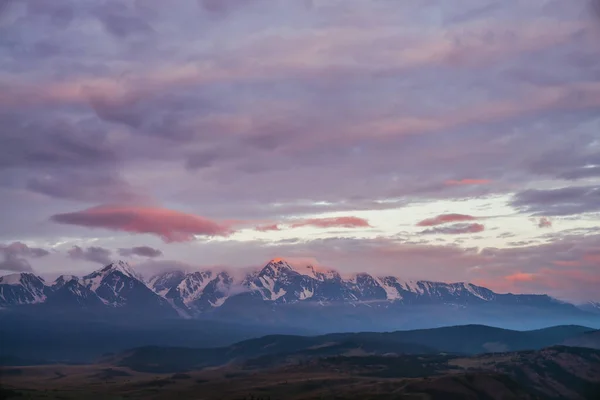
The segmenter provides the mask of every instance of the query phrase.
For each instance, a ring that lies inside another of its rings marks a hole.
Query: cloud
[[[538,224],[537,224],[539,228],[548,228],[552,227],[552,221],[550,218],[546,217],[542,217],[538,219]]]
[[[95,171],[64,169],[57,170],[47,170],[35,175],[28,179],[26,187],[31,191],[55,198],[77,200],[88,202],[96,202],[100,200],[106,200],[118,202],[144,201],[146,197],[136,192],[134,188],[120,177],[105,170]]]
[[[153,276],[164,272],[181,271],[185,273],[189,273],[200,269],[200,266],[176,260],[163,260],[149,259],[131,266],[145,278],[149,278]]]
[[[433,218],[426,219],[418,223],[417,226],[425,227],[428,226],[435,226],[448,223],[456,222],[469,221],[478,219],[470,215],[458,214],[443,214],[437,216]]]
[[[571,215],[552,230],[554,236],[537,239],[535,231],[516,229],[514,242],[529,248],[533,240],[556,240],[566,235],[564,229],[594,217],[579,214],[598,211],[598,200],[591,189],[600,175],[597,126],[600,85],[598,81],[598,25],[588,17],[585,2],[543,1],[500,2],[493,0],[436,3],[439,25],[423,18],[429,7],[421,2],[385,1],[374,5],[360,0],[325,2],[242,0],[129,1],[101,0],[26,0],[1,3],[2,46],[0,88],[0,207],[4,212],[0,235],[7,240],[58,240],[63,237],[104,240],[101,246],[133,247],[125,232],[147,232],[171,241],[192,239],[196,231],[207,232],[195,218],[187,218],[192,228],[173,227],[173,218],[145,211],[154,199],[193,216],[202,215],[213,221],[240,221],[243,228],[279,223],[280,230],[269,233],[274,239],[253,249],[231,239],[173,246],[184,259],[198,247],[206,253],[228,249],[210,262],[242,262],[248,253],[263,256],[284,246],[298,257],[316,257],[343,269],[375,263],[403,275],[427,271],[427,278],[454,277],[437,265],[452,265],[452,274],[459,275],[480,256],[429,247],[431,258],[419,258],[423,248],[393,248],[389,243],[334,240],[302,245],[310,239],[303,231],[284,232],[292,224],[325,215],[368,215],[409,205],[432,204],[432,209],[468,212],[450,208],[446,201],[490,198],[489,213],[511,195],[518,212],[538,218]],[[493,285],[514,272],[537,273],[534,267],[514,256],[492,275]],[[453,240],[458,252],[466,245],[506,243],[490,234],[483,241],[473,235],[461,244],[455,238],[416,236],[413,241]],[[536,261],[552,268],[583,265],[583,258],[561,257]],[[115,203],[128,210],[114,219],[110,212],[90,214],[89,206]],[[533,195],[526,190],[545,191],[552,187],[574,190],[568,199],[556,198],[556,194]],[[83,209],[71,216],[62,225],[44,223],[48,216]],[[498,215],[488,229],[511,226],[510,216]],[[459,220],[417,229],[473,223],[480,220]],[[341,229],[321,229],[319,236],[331,238]],[[351,255],[346,258],[325,246],[338,246]],[[384,223],[368,234],[386,235]],[[541,290],[539,279],[524,287]],[[363,236],[363,227],[343,235]],[[107,228],[105,233],[76,226]],[[238,224],[215,222],[224,229]],[[372,254],[369,245],[384,253]],[[402,256],[411,262],[398,264]],[[323,221],[312,226],[333,225]]]
[[[476,269],[471,279],[483,285],[502,292],[531,293],[544,293],[572,301],[581,301],[593,299],[599,299],[597,293],[597,286],[600,282],[597,272],[600,262],[600,252],[598,251],[599,235],[562,235],[556,237],[552,242],[513,248],[492,248],[482,249],[480,254],[486,259],[480,264],[481,268]]]
[[[44,257],[50,254],[50,252],[46,250],[41,248],[31,247],[21,242],[14,242],[8,245],[0,244],[0,253],[5,254],[3,255],[19,256],[37,258]]]
[[[514,273],[516,274],[509,275],[504,277],[504,279],[509,281],[513,283],[518,282],[530,282],[534,280],[535,279],[535,275],[530,273]]]
[[[0,263],[0,270],[10,271],[17,272],[33,272],[33,268],[32,268],[30,263],[26,259],[20,258],[13,258],[5,257]]]
[[[195,236],[228,236],[234,231],[229,227],[199,216],[157,207],[144,207],[102,205],[81,211],[54,215],[50,219],[57,223],[81,226],[92,228],[101,228],[132,233],[144,233],[158,235],[166,242],[182,242],[194,240]]]
[[[207,11],[211,13],[228,13],[238,8],[259,0],[197,0],[200,7]]]
[[[50,254],[50,252],[41,248],[31,247],[21,242],[14,242],[9,244],[0,244],[0,254],[2,254],[3,258],[0,262],[0,270],[19,272],[29,272],[33,271],[31,265],[26,258],[39,258],[44,257]]]
[[[91,246],[84,249],[79,246],[74,246],[69,250],[67,252],[69,258],[76,260],[83,260],[101,264],[106,265],[110,264],[112,261],[111,257],[112,253],[110,250],[100,247]]]
[[[134,256],[138,256],[150,258],[154,258],[159,257],[163,255],[162,251],[148,246],[136,246],[138,247],[126,248],[120,248],[118,251],[119,255],[126,257]]]
[[[536,157],[528,164],[532,171],[543,175],[571,181],[575,181],[583,179],[598,177],[600,176],[600,153],[595,148],[593,138],[589,137],[584,137],[577,143],[566,144],[562,147],[549,150]]]
[[[511,202],[513,206],[523,211],[534,215],[559,216],[573,215],[583,213],[600,211],[600,187],[594,186],[574,186],[547,190],[537,189],[532,189],[523,191],[516,194]]]
[[[463,179],[459,180],[449,180],[445,181],[445,185],[450,186],[472,185],[484,185],[489,184],[493,181],[486,179]]]
[[[481,224],[475,223],[459,223],[455,224],[446,226],[439,226],[421,231],[420,234],[460,234],[477,233],[485,231],[485,226]]]
[[[214,165],[216,161],[221,160],[224,155],[216,151],[201,151],[203,152],[198,152],[189,156],[186,161],[186,166],[188,169],[195,170],[204,168],[208,168]]]
[[[55,116],[48,116],[35,114],[0,112],[0,122],[5,128],[4,134],[0,136],[0,168],[29,168],[33,167],[42,168],[65,167],[88,167],[113,163],[117,160],[116,150],[110,144],[106,136],[94,129],[92,125],[80,125],[66,118]]]
[[[280,229],[279,225],[277,224],[268,224],[270,225],[266,225],[258,226],[254,229],[260,232],[273,231],[279,231]]]
[[[303,220],[303,221],[291,224],[292,229],[293,228],[309,226],[320,228],[331,228],[335,227],[346,228],[351,228],[372,227],[367,220],[362,218],[347,216],[349,217],[314,218]]]
[[[452,244],[414,243],[388,237],[366,238],[336,237],[280,243],[270,240],[255,240],[243,242],[233,240],[201,241],[189,246],[184,244],[176,245],[179,256],[187,260],[203,260],[190,262],[193,271],[206,267],[226,265],[233,270],[240,270],[245,267],[263,267],[266,261],[278,257],[288,260],[297,260],[299,268],[310,264],[338,270],[343,274],[365,272],[380,276],[392,275],[407,279],[453,282],[465,281],[480,284],[500,293],[542,293],[573,301],[599,299],[596,282],[600,258],[598,250],[600,235],[581,236],[581,235],[555,237],[552,242],[504,248],[471,246],[463,247]],[[578,270],[566,279],[559,278],[572,270]],[[534,280],[529,280],[518,274],[530,274],[534,276]],[[155,263],[162,265],[173,264],[162,260]],[[516,275],[516,279],[508,280],[504,277]]]
[[[154,31],[147,21],[135,15],[132,15],[130,10],[121,4],[115,3],[109,3],[96,9],[96,15],[108,32],[120,39],[127,38],[134,35],[146,35],[154,32]]]

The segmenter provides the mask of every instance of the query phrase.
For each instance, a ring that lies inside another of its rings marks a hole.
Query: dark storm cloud
[[[70,258],[76,260],[83,260],[101,264],[103,265],[107,265],[111,263],[111,258],[112,252],[108,249],[100,247],[93,246],[85,248],[78,246],[73,246],[67,253]]]
[[[162,256],[162,251],[148,246],[138,246],[130,248],[120,248],[118,251],[119,255],[126,257],[134,256],[138,256],[150,258],[154,258]]]

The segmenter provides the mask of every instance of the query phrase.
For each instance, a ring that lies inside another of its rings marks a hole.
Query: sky
[[[0,0],[0,273],[85,274],[115,259],[127,260],[146,275],[173,268],[193,270],[209,267],[259,267],[275,257],[336,269],[347,274],[359,272],[447,282],[469,281],[503,293],[544,293],[570,301],[600,301],[600,125],[600,7],[591,0],[193,0]]]

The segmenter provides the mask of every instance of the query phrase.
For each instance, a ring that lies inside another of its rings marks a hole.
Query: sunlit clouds
[[[81,273],[115,258],[124,258],[139,267],[195,269],[218,264],[236,268],[260,265],[275,257],[347,272],[369,271],[418,279],[477,282],[499,291],[546,293],[567,299],[600,301],[593,286],[600,278],[597,250],[600,243],[600,85],[598,70],[600,26],[590,11],[588,0],[499,2],[486,0],[408,2],[388,1],[181,0],[176,2],[108,0],[4,1],[0,11],[0,273],[20,271]]]
[[[65,224],[77,225],[92,228],[102,228],[133,233],[145,233],[159,235],[165,242],[192,241],[196,235],[213,236],[226,236],[233,232],[230,227],[218,223],[202,217],[171,210],[155,207],[114,206],[106,205],[70,213],[57,214],[51,217],[54,222]]]

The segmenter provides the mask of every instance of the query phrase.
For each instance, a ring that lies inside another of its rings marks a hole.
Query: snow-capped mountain
[[[31,273],[18,273],[0,277],[0,307],[42,303],[46,300],[50,290],[43,279]]]
[[[376,277],[365,273],[360,273],[348,278],[343,278],[337,271],[331,270],[322,271],[310,266],[301,268],[293,266],[281,259],[274,259],[260,270],[252,271],[241,279],[235,279],[227,272],[206,270],[185,275],[181,281],[171,280],[172,286],[167,292],[164,286],[154,287],[155,293],[167,293],[163,295],[179,308],[195,314],[217,308],[233,297],[245,293],[273,305],[312,303],[322,305],[343,303],[347,304],[368,303],[394,304],[398,306],[447,304],[462,305],[492,303],[549,305],[558,302],[548,296],[532,295],[497,294],[486,288],[467,283],[447,283],[424,281],[405,281],[397,277],[389,276]],[[173,271],[152,277],[151,282],[164,282],[173,278]]]
[[[130,268],[128,264],[122,261],[118,261],[92,273],[83,277],[80,281],[81,285],[95,293],[105,304],[115,306],[121,306],[128,303],[128,294],[133,290],[137,289],[146,292],[148,288],[143,281],[142,277]]]
[[[182,271],[172,271],[153,276],[148,282],[148,286],[159,295],[163,296],[172,288],[177,285],[181,282],[186,278],[186,273]]]
[[[351,310],[368,317],[375,309],[393,312],[381,318],[389,318],[404,310],[413,310],[413,306],[458,307],[462,309],[486,305],[508,309],[520,305],[548,310],[557,309],[567,312],[576,308],[544,295],[527,295],[497,294],[486,288],[467,283],[448,283],[425,281],[409,281],[393,276],[376,276],[362,272],[346,278],[334,270],[322,270],[309,265],[302,267],[294,266],[281,259],[274,259],[262,268],[235,277],[228,271],[206,270],[190,273],[171,271],[151,277],[147,282],[125,262],[118,261],[82,277],[62,276],[49,284],[32,274],[16,274],[0,278],[0,307],[22,306],[33,304],[53,306],[55,310],[80,309],[110,312],[128,316],[177,317],[226,316],[230,318],[273,318],[274,312],[286,314],[290,309],[291,315],[311,316],[317,310],[331,316],[328,310]],[[296,313],[305,306],[310,307],[307,312]]]
[[[60,290],[63,286],[69,282],[74,280],[78,282],[79,278],[73,275],[60,275],[51,285],[51,287],[53,291]]]
[[[167,300],[157,294],[147,286],[142,277],[125,262],[119,261],[110,264],[81,278],[70,275],[62,275],[52,282],[47,283],[41,278],[29,273],[15,274],[0,278],[0,306],[6,307],[29,304],[40,304],[61,308],[71,308],[118,309],[123,312],[150,313],[163,316],[177,315]]]
[[[105,306],[105,302],[92,290],[82,284],[79,278],[72,276],[65,276],[63,275],[58,278],[51,287],[53,291],[46,301],[45,304],[49,306],[59,307],[64,309],[77,308],[101,308]]]

